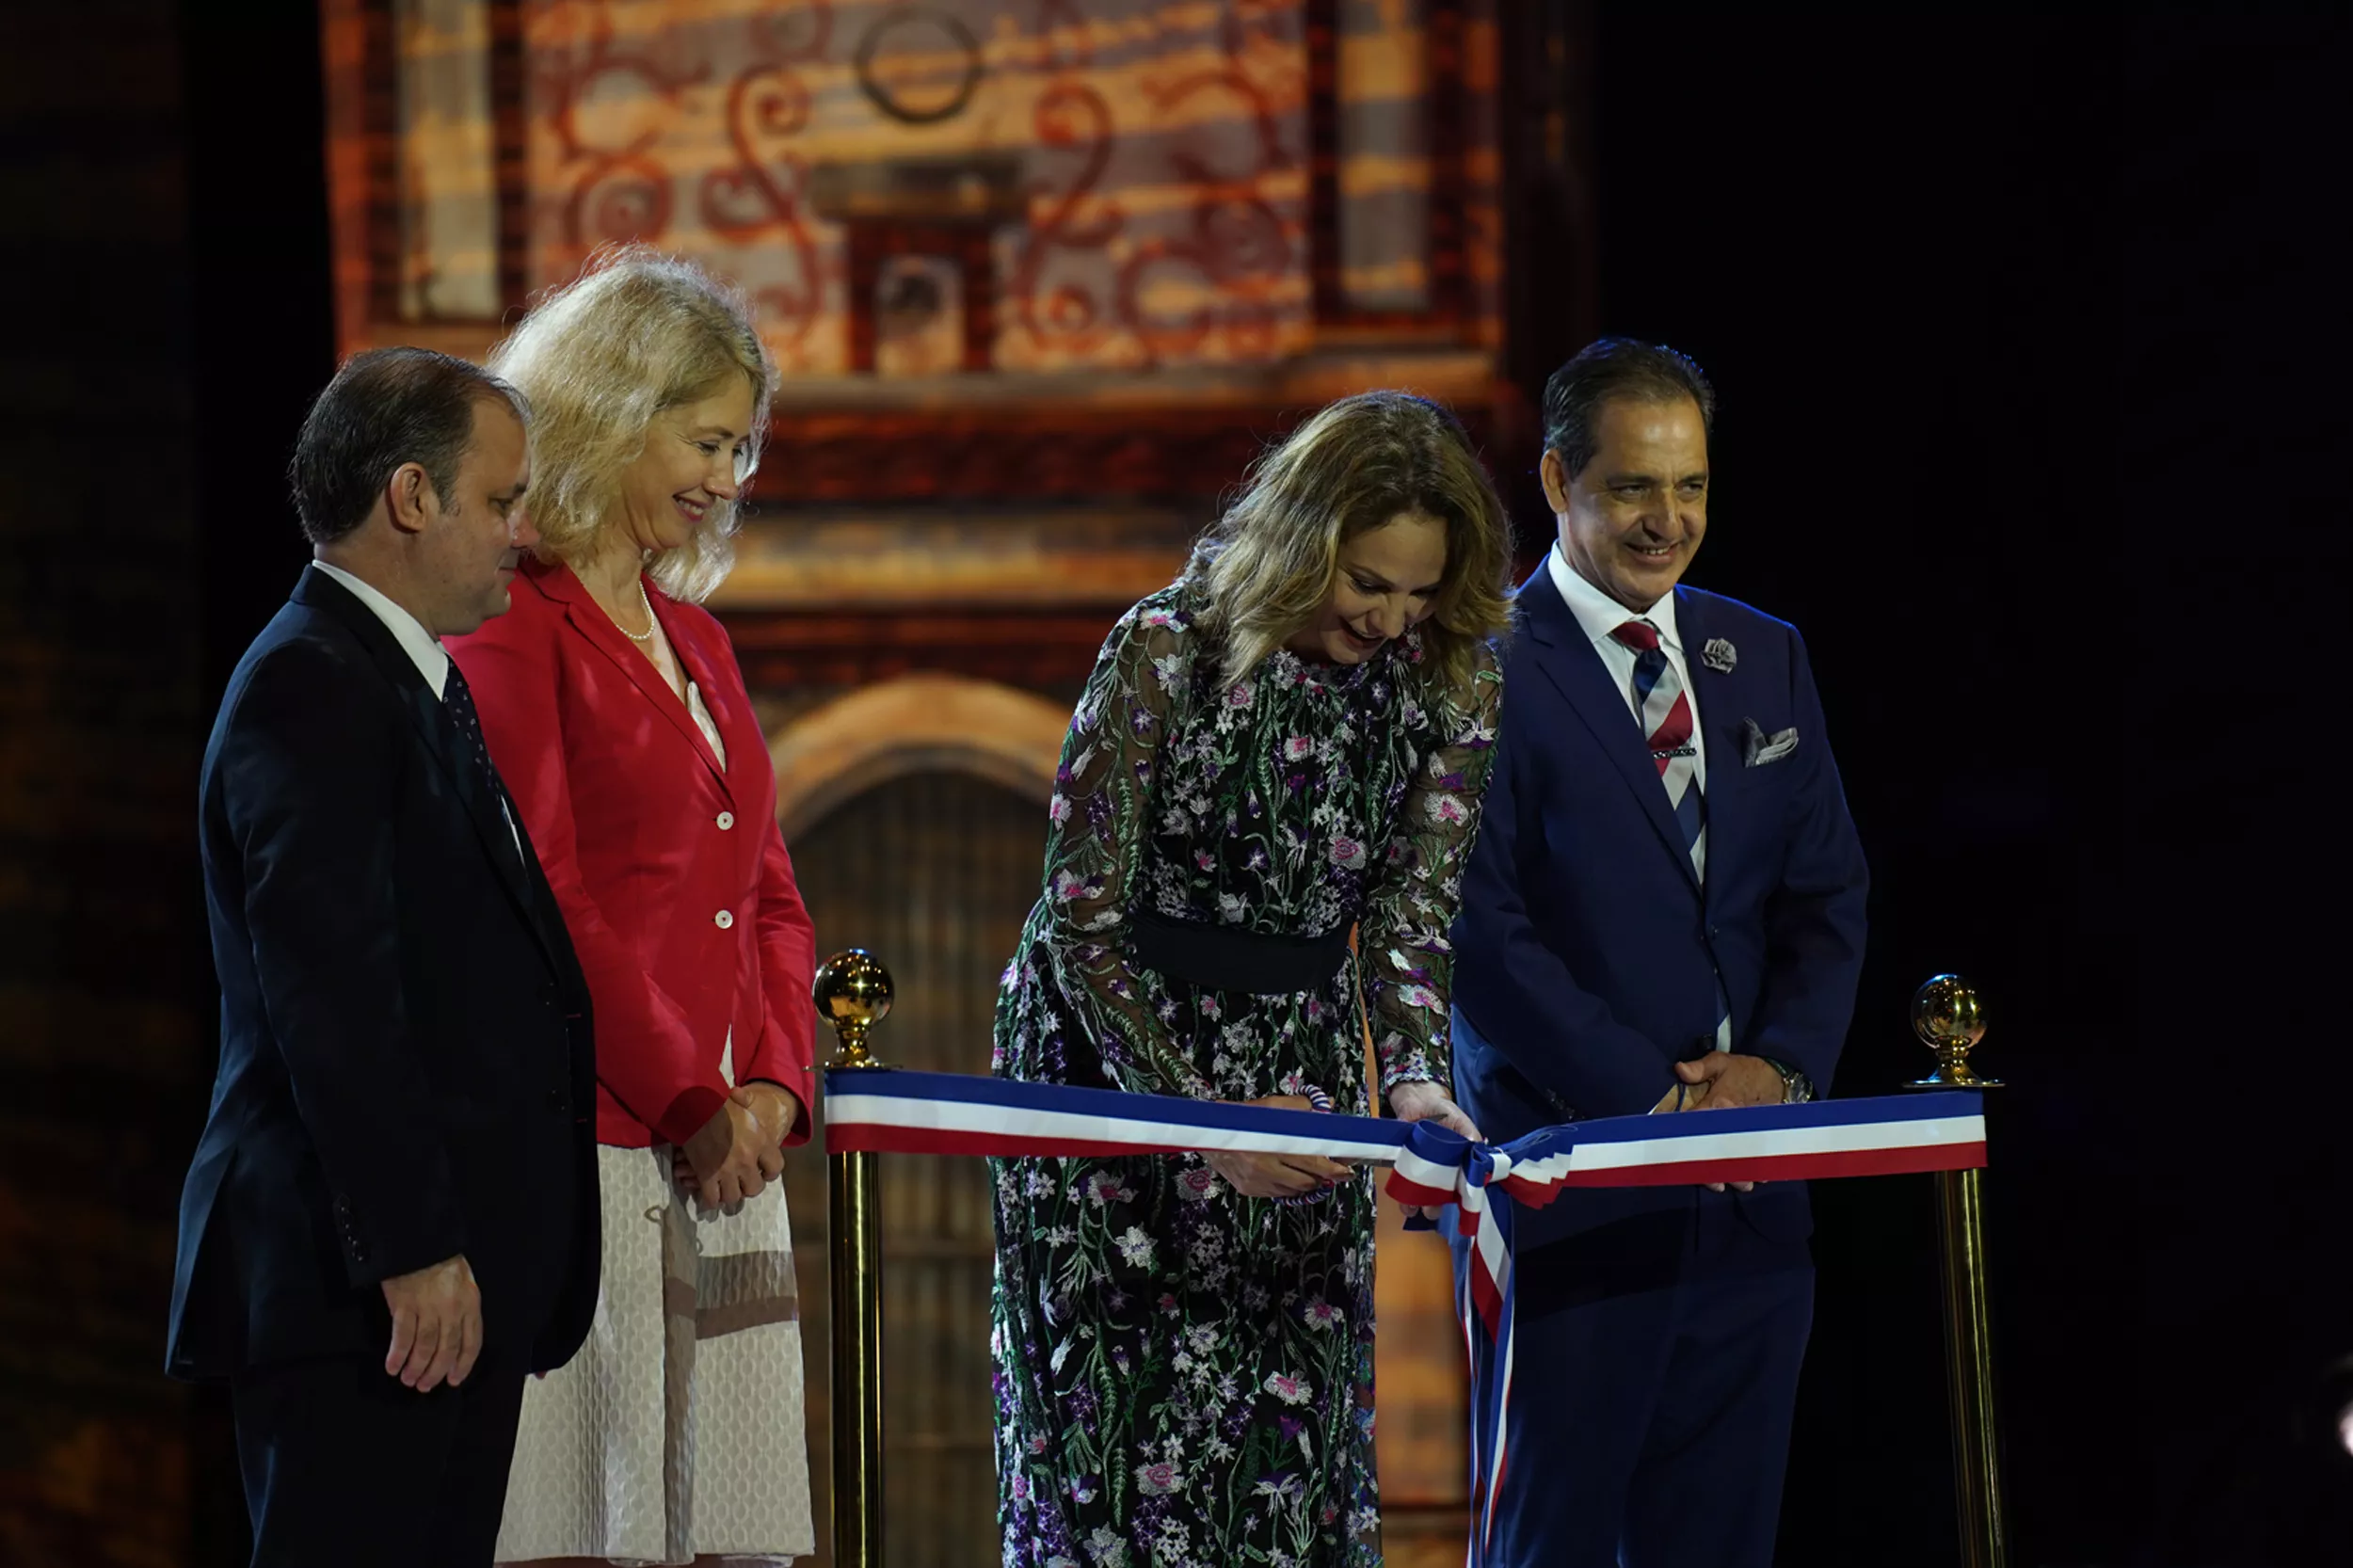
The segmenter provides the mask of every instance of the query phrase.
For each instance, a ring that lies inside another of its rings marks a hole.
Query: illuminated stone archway
[[[876,783],[908,773],[943,769],[975,774],[1042,803],[1051,792],[1070,713],[1035,695],[995,683],[945,675],[919,674],[872,684],[831,700],[786,727],[770,744],[779,820],[787,839]]]

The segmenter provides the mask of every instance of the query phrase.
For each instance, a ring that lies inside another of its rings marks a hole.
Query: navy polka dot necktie
[[[471,690],[455,660],[448,664],[442,695],[442,709],[460,742],[461,770],[471,764],[471,776],[465,780],[469,789],[477,791],[497,807],[503,824],[513,834],[501,781],[488,753]]]

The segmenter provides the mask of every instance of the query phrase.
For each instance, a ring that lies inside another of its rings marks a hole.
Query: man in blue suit
[[[1496,767],[1455,928],[1454,1063],[1457,1099],[1497,1143],[1561,1121],[1800,1101],[1827,1089],[1846,1033],[1864,952],[1866,870],[1832,756],[1804,646],[1794,628],[1736,601],[1677,584],[1706,532],[1714,393],[1694,362],[1664,347],[1605,338],[1576,356],[1547,383],[1542,480],[1558,522],[1558,545],[1520,590]],[[1493,1561],[1522,1568],[1768,1568],[1772,1555],[1794,1398],[1812,1312],[1811,1214],[1802,1183],[1731,1191],[1679,1188],[1568,1191],[1547,1208],[1517,1214],[1517,1317],[1512,1407]]]

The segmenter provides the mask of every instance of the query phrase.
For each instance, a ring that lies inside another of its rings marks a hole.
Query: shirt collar
[[[1682,648],[1676,618],[1676,595],[1671,590],[1648,610],[1638,615],[1614,600],[1573,569],[1557,540],[1546,558],[1551,580],[1583,632],[1596,644],[1611,641],[1616,629],[1632,619],[1646,619],[1657,630],[1662,645],[1680,655]]]
[[[450,660],[438,639],[432,636],[413,616],[364,580],[322,559],[314,559],[312,565],[352,592],[388,629],[439,700],[443,695]]]

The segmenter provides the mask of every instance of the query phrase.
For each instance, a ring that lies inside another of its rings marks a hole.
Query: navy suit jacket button
[[[547,1100],[550,1107],[560,1112],[568,1109],[567,1099],[563,1091],[552,1089],[548,1092]]]

